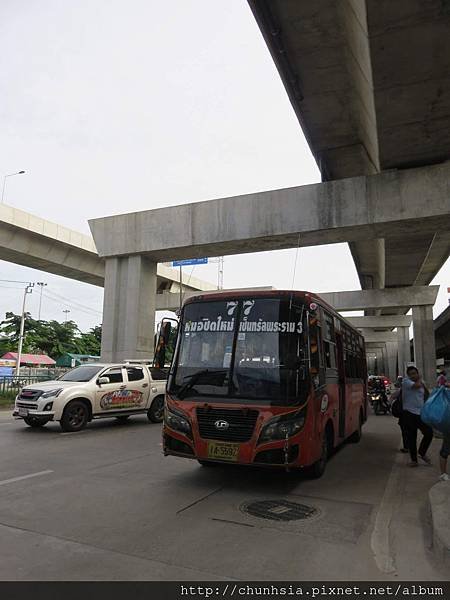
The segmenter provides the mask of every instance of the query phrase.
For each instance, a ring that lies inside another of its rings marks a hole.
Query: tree
[[[81,346],[83,350],[81,353],[96,356],[100,355],[101,345],[101,335],[102,331],[101,326],[96,326],[86,333],[82,333],[80,337]]]
[[[43,353],[55,358],[67,353],[99,355],[101,342],[101,326],[96,326],[86,333],[82,333],[74,321],[60,323],[54,320],[50,321],[34,320],[29,313],[25,314],[23,353]],[[4,319],[0,324],[0,351],[2,355],[9,351],[17,351],[19,340],[21,317],[11,312],[7,312]]]

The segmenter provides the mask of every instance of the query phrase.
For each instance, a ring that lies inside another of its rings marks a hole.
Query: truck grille
[[[200,436],[205,439],[209,439],[229,441],[244,442],[249,441],[252,437],[259,411],[250,409],[230,409],[202,408],[198,407],[196,410]],[[216,428],[216,423],[220,421],[226,421],[229,426],[225,429]]]
[[[18,400],[16,404],[18,408],[25,408],[30,410],[34,410],[37,409],[37,404],[26,403]]]
[[[22,389],[21,393],[19,394],[18,399],[26,401],[35,401],[41,396],[43,392],[40,390],[26,389]]]

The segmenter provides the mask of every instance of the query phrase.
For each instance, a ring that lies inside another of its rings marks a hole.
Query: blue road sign
[[[208,258],[199,258],[195,259],[186,259],[172,262],[173,267],[178,267],[194,265],[203,264],[207,264],[208,262]]]

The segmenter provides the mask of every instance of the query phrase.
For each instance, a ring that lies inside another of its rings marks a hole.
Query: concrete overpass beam
[[[381,343],[392,342],[397,343],[397,333],[389,331],[375,331],[368,329],[361,329],[361,332],[364,338],[366,343]]]
[[[434,331],[432,305],[426,305],[424,306],[413,306],[412,310],[414,343],[414,349],[415,363],[417,367],[428,387],[434,387],[436,378],[436,353]]]
[[[113,362],[136,358],[151,358],[153,351],[156,299],[157,264],[142,256],[129,256],[131,257],[110,258],[106,259],[105,270],[105,286],[103,316],[103,331],[101,353],[102,361]]]
[[[401,327],[409,327],[412,322],[412,317],[408,315],[384,315],[380,316],[366,316],[346,317],[347,320],[355,327],[359,329],[365,328],[380,329],[391,329]]]

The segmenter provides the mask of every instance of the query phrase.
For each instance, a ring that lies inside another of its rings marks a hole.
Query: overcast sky
[[[7,178],[6,203],[88,234],[87,220],[95,217],[321,181],[319,173],[257,25],[245,0],[127,0],[78,0],[74,2],[55,0],[2,0],[0,7],[0,89],[0,175],[25,170],[26,174]],[[85,330],[101,321],[102,289],[0,261],[0,279],[47,282],[42,301],[42,318],[64,320],[63,310]],[[294,288],[316,291],[359,289],[358,277],[346,244],[300,249]],[[270,285],[280,288],[292,287],[295,250],[225,257],[224,287]],[[21,284],[0,282],[0,318],[8,309],[19,313],[22,299]],[[449,260],[434,282],[443,284],[435,314],[446,308],[450,266]],[[194,276],[216,282],[217,264],[195,267]],[[26,301],[34,317],[38,316],[39,294],[34,292]]]

